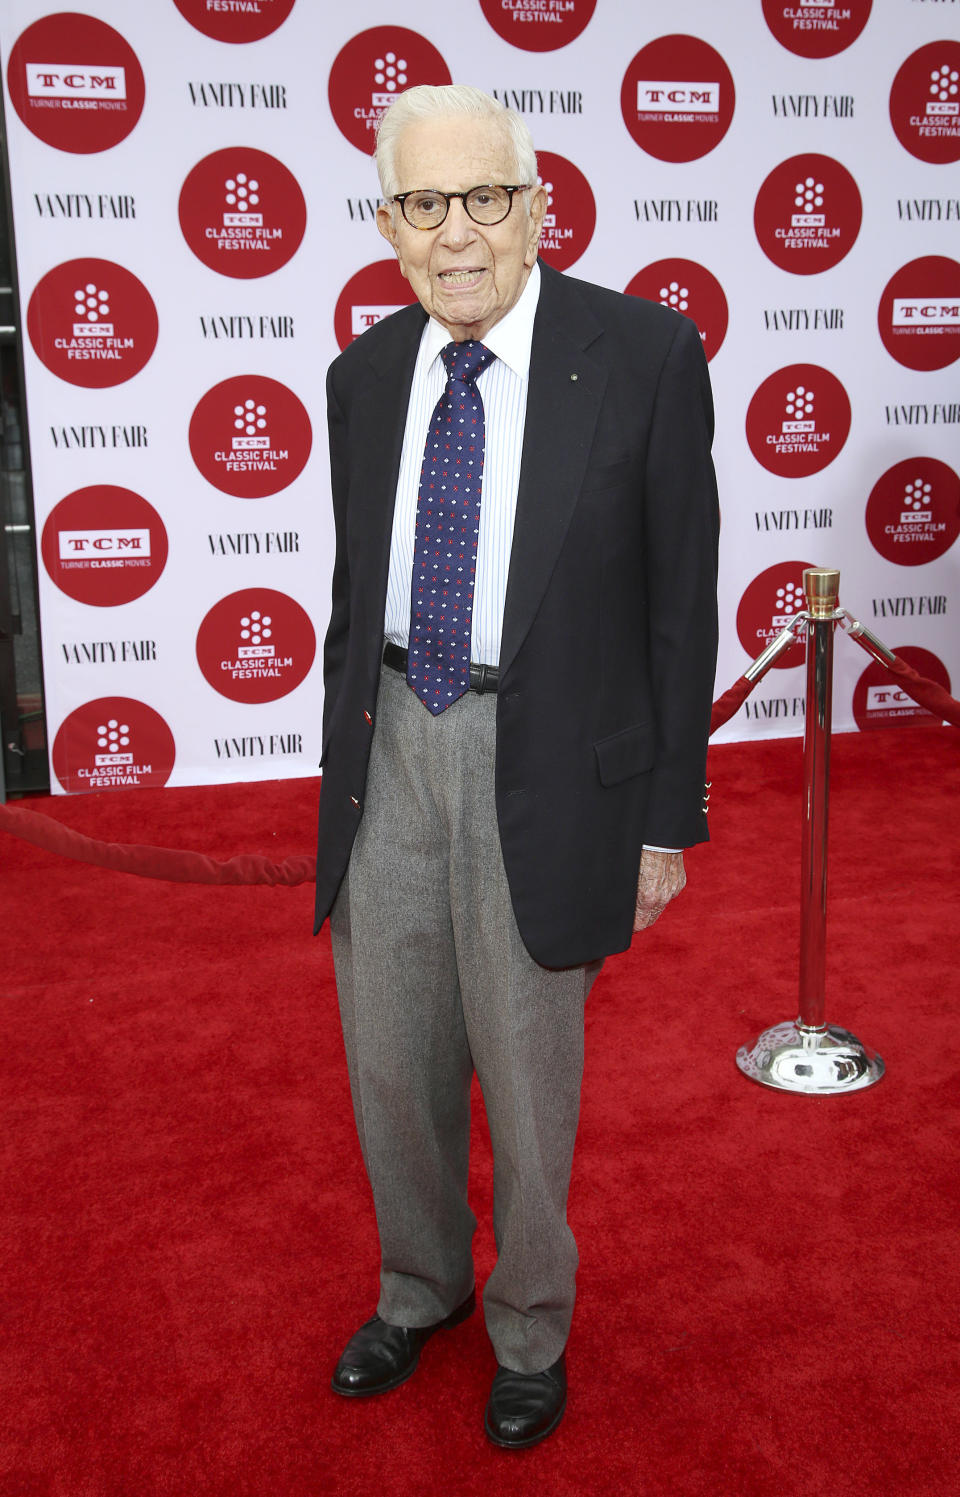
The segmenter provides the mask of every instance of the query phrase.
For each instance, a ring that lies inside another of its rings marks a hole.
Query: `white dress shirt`
[[[503,612],[514,527],[524,433],[531,345],[540,288],[540,268],[534,265],[516,305],[490,329],[483,342],[497,357],[478,377],[477,384],[484,406],[485,446],[476,574],[471,632],[471,661],[496,666],[499,662]],[[429,421],[448,381],[440,352],[452,340],[449,331],[431,317],[423,330],[410,393],[394,511],[384,630],[385,638],[406,649],[409,637],[413,560],[420,475]]]

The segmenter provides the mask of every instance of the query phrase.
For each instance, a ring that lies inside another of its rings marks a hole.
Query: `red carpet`
[[[326,1387],[340,1345],[376,1302],[374,1226],[349,1109],[327,938],[310,938],[311,888],[169,886],[68,862],[4,838],[3,1164],[0,1492],[6,1497],[403,1497],[428,1493],[648,1497],[817,1497],[824,1493],[946,1495],[960,1487],[958,1086],[960,735],[945,728],[843,736],[834,741],[828,1018],[857,1032],[886,1058],[888,1077],[868,1093],[821,1099],[776,1095],[741,1078],[732,1056],[764,1026],[796,1015],[800,753],[796,740],[711,749],[713,843],[688,855],[689,891],[628,956],[609,962],[589,1001],[587,1077],[570,1215],[581,1247],[580,1295],[570,1348],[570,1407],[559,1433],[536,1451],[509,1454],[486,1445],[480,1421],[494,1362],[479,1318],[428,1345],[417,1377],[394,1394],[357,1405],[336,1399]],[[260,851],[278,859],[310,851],[315,785],[287,782],[212,789],[121,793],[32,803],[91,837],[193,848],[219,858]],[[478,1276],[492,1266],[489,1159],[479,1106],[474,1163]]]

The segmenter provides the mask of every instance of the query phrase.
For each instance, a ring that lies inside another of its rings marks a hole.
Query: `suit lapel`
[[[351,497],[353,553],[366,596],[370,648],[381,648],[395,501],[410,391],[425,315],[418,305],[394,316],[390,339],[382,340],[369,358],[372,374],[356,401],[355,433],[351,467]]]
[[[580,492],[607,381],[607,370],[586,351],[604,331],[584,302],[562,276],[540,262],[542,279],[532,345],[524,439],[513,542],[504,610],[500,657],[501,676],[511,664],[534,618],[556,562]]]

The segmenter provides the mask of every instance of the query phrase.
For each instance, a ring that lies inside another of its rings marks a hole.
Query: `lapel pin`
[[[578,379],[578,374],[574,372],[570,374],[570,380],[575,383]]]

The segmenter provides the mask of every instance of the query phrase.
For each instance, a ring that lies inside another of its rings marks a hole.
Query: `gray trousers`
[[[334,960],[354,1111],[375,1207],[381,1247],[380,1316],[389,1323],[423,1327],[444,1317],[466,1298],[474,1284],[471,1243],[477,1222],[467,1200],[470,1088],[474,1068],[482,1086],[494,1157],[494,1229],[498,1258],[483,1295],[486,1326],[499,1362],[517,1372],[539,1372],[557,1360],[567,1339],[574,1305],[577,1249],[565,1215],[583,1074],[583,1000],[596,969],[545,970],[528,955],[517,929],[502,861],[494,802],[495,696],[470,692],[434,719],[397,672],[383,666],[363,815],[346,875],[331,916]]]

